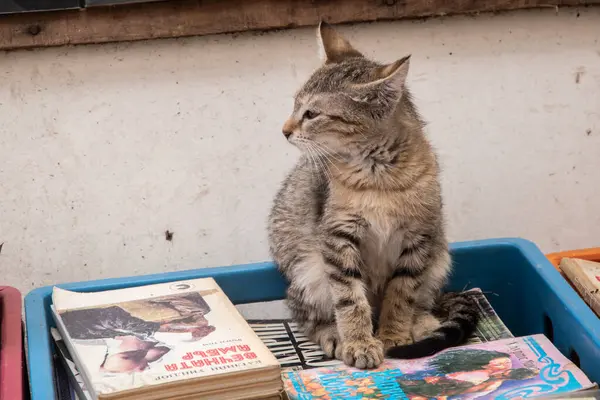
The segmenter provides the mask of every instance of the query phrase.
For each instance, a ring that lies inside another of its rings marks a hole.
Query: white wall
[[[26,290],[52,283],[267,260],[265,221],[273,193],[299,153],[283,139],[279,129],[291,109],[291,95],[318,63],[313,28],[280,32],[11,52],[0,55],[0,243],[5,242],[0,255],[0,282]],[[579,12],[554,9],[486,16],[358,25],[342,28],[366,54],[387,62],[412,52],[412,70],[409,77],[418,105],[430,124],[428,129],[441,157],[450,236],[454,240],[521,235],[536,242],[545,251],[600,245],[600,8],[588,8]],[[164,231],[174,231],[173,242],[166,241]]]

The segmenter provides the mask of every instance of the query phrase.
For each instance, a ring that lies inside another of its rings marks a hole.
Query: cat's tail
[[[440,327],[424,338],[412,344],[394,347],[387,350],[386,357],[401,359],[412,359],[430,356],[447,348],[457,346],[463,344],[472,335],[476,328],[479,321],[478,305],[469,292],[462,293],[447,293],[441,296],[432,313],[437,318],[442,321]]]

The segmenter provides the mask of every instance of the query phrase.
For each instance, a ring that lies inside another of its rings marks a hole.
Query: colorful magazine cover
[[[290,319],[265,319],[263,320],[248,320],[249,325],[267,346],[279,361],[283,371],[287,371],[316,368],[341,364],[338,360],[328,359],[323,351],[302,332],[299,326]],[[464,293],[471,295],[478,307],[480,320],[474,333],[468,343],[479,343],[514,337],[498,316],[484,294],[480,289],[472,289]]]
[[[446,350],[431,357],[414,360],[386,360],[379,368],[371,370],[361,370],[342,365],[299,371],[292,371],[284,373],[284,384],[290,400],[312,400],[406,399],[415,400],[496,399],[500,400],[529,398],[544,395],[566,393],[589,388],[594,386],[581,371],[558,351],[544,335],[531,336],[470,345]]]

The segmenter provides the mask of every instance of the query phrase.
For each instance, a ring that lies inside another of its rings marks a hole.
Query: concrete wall
[[[293,93],[318,63],[313,28],[263,34],[230,35],[137,43],[11,52],[0,55],[0,244],[0,282],[26,290],[45,284],[268,260],[265,223],[272,195],[299,153],[283,139],[279,129],[291,109]],[[419,107],[429,123],[429,133],[441,157],[450,236],[452,241],[517,235],[535,241],[545,251],[600,245],[600,43],[600,9],[588,8],[580,11],[551,9],[498,15],[359,25],[342,28],[363,52],[386,62],[412,52],[410,82]],[[165,240],[166,229],[174,233],[172,241]]]

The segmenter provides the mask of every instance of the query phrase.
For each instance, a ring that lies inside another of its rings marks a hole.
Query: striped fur
[[[303,326],[308,336],[320,344],[326,353],[361,368],[375,367],[383,361],[384,350],[406,345],[429,335],[437,336],[445,328],[431,312],[450,271],[450,260],[444,227],[438,165],[435,155],[423,132],[423,124],[413,104],[405,83],[410,58],[405,57],[391,64],[383,65],[365,58],[331,27],[322,24],[318,31],[325,59],[296,95],[293,113],[283,126],[284,136],[304,153],[286,179],[276,197],[269,219],[269,239],[272,256],[290,284],[287,299],[295,320]]]

